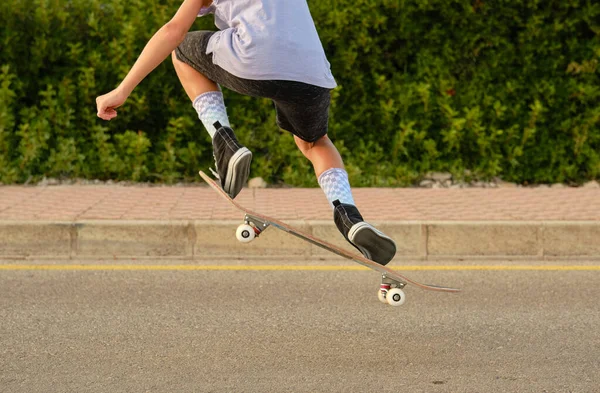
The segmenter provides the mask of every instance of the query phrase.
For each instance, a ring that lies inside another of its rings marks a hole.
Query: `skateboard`
[[[223,198],[244,214],[244,223],[238,226],[236,233],[237,240],[244,243],[250,242],[260,235],[270,226],[274,227],[345,258],[371,269],[381,274],[382,278],[380,287],[378,291],[378,298],[381,302],[394,306],[399,306],[405,303],[406,295],[403,289],[406,285],[410,284],[425,290],[444,292],[459,292],[460,289],[435,285],[424,284],[411,279],[387,267],[368,259],[361,255],[343,249],[335,245],[292,227],[278,220],[250,210],[242,206],[235,201],[210,177],[202,171],[198,172],[203,180]]]

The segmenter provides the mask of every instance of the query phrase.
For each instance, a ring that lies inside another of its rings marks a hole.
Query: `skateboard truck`
[[[252,241],[254,238],[259,236],[263,231],[269,227],[269,223],[257,217],[253,216],[249,214],[245,214],[244,220],[244,224],[239,225],[236,232],[236,238],[241,242],[246,243]]]
[[[378,292],[378,299],[383,303],[388,303],[392,305],[397,306],[402,305],[406,299],[406,295],[402,289],[406,286],[406,283],[388,277],[386,273],[383,273],[380,288]]]

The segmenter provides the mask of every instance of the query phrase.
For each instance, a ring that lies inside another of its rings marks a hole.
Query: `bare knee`
[[[307,142],[296,136],[294,137],[296,144],[300,150],[309,160],[313,150],[316,146],[322,146],[328,143],[329,139],[327,135],[325,135],[313,142]]]
[[[294,136],[294,139],[297,146],[300,150],[306,157],[310,152],[310,150],[314,147],[315,143],[313,142],[307,142],[296,136]]]

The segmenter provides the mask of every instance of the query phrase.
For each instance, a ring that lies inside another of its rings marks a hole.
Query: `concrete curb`
[[[254,258],[309,260],[336,257],[327,251],[273,228],[256,241],[243,245],[235,240],[235,228],[241,223],[237,220],[181,220],[171,221],[79,220],[74,222],[66,221],[0,221],[0,259],[122,259],[229,259]],[[600,221],[533,221],[529,222],[499,221],[392,221],[373,222],[397,241],[397,258],[418,260],[501,259],[600,259]],[[341,236],[331,221],[291,220],[289,224],[346,249],[354,251]]]

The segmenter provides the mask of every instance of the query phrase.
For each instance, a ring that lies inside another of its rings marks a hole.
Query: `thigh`
[[[314,142],[327,134],[328,126],[330,99],[330,90],[325,88],[304,84],[300,84],[304,86],[295,85],[290,88],[280,90],[277,98],[273,99],[277,114],[277,122],[279,127],[292,133],[307,142]]]
[[[275,87],[271,81],[258,81],[241,78],[234,75],[217,65],[213,63],[212,54],[207,54],[206,51],[209,41],[214,32],[212,31],[195,31],[187,33],[183,42],[177,47],[175,51],[177,59],[187,64],[212,81],[230,90],[232,90],[241,94],[256,97],[270,97],[277,92],[273,90]]]
[[[206,54],[208,43],[211,37],[214,33],[213,31],[194,31],[187,33],[182,43],[177,47],[175,51],[177,59],[187,64],[214,82],[220,84],[226,80],[228,76],[224,70],[213,63],[212,58],[212,54]]]

